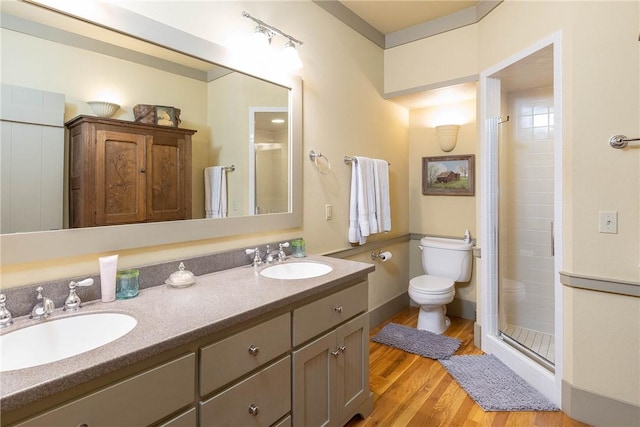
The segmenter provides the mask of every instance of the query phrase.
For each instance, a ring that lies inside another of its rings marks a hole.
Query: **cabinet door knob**
[[[145,173],[146,171],[145,167],[144,169],[143,167],[140,171],[141,173]]]
[[[333,357],[337,358],[338,356],[339,358],[339,354],[340,354],[338,350],[335,350],[330,353]]]
[[[255,346],[256,345],[251,345],[248,349],[248,353],[254,356],[257,356],[259,352],[259,347]]]
[[[345,352],[346,350],[346,346],[342,345],[341,344],[338,348],[341,352]]]
[[[334,311],[338,313],[342,313],[343,309],[343,307],[341,306],[335,306],[334,309]]]
[[[254,404],[251,404],[248,409],[248,412],[252,415],[257,416],[259,413],[259,407]]]

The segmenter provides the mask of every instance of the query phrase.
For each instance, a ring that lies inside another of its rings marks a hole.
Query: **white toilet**
[[[471,276],[472,256],[472,244],[462,240],[442,238],[425,237],[420,240],[420,248],[422,252],[422,264],[425,275],[418,276],[410,280],[408,294],[413,301],[420,306],[418,322],[418,329],[425,330],[440,334],[446,331],[450,324],[450,320],[446,316],[446,304],[453,301],[455,293],[455,282],[468,282]]]

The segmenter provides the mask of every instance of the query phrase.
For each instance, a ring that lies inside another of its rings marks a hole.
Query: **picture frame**
[[[474,196],[475,192],[475,155],[461,155],[426,157],[422,157],[422,195],[428,195],[459,196]]]
[[[178,121],[176,115],[176,110],[174,107],[164,106],[155,106],[155,124],[163,126],[176,127],[178,126]]]

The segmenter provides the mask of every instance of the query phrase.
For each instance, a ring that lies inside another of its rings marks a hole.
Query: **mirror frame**
[[[270,74],[262,70],[253,70],[233,56],[229,50],[217,44],[150,19],[112,4],[96,3],[94,8],[80,14],[52,7],[46,0],[37,2],[26,0],[25,3],[34,3],[34,7],[45,7],[60,13],[207,61],[218,64],[239,72],[285,87],[289,89],[290,123],[290,175],[289,179],[291,211],[287,213],[223,218],[219,219],[197,219],[163,222],[9,234],[0,235],[1,265],[7,265],[48,260],[54,258],[60,258],[201,240],[244,235],[261,232],[299,228],[302,224],[302,81],[299,76],[276,74]]]

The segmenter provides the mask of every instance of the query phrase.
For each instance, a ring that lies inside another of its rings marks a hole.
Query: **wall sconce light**
[[[459,125],[442,125],[436,127],[437,137],[438,143],[442,151],[449,152],[453,150],[457,142],[457,134],[460,127]]]
[[[257,25],[254,36],[262,39],[261,44],[266,47],[269,47],[274,36],[279,35],[287,39],[287,41],[281,54],[281,58],[285,67],[291,70],[297,70],[303,67],[303,65],[296,48],[296,44],[302,46],[303,42],[264,22],[256,18],[245,12],[242,12],[242,16],[254,21]]]

